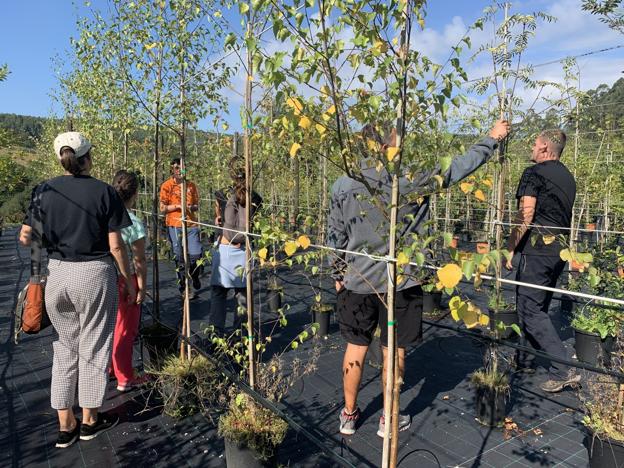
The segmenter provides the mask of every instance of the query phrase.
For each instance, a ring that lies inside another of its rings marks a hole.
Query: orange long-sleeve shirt
[[[181,205],[181,188],[182,184],[177,184],[172,176],[161,185],[160,194],[160,202],[165,205]],[[193,182],[186,181],[187,191],[186,200],[187,206],[198,204],[199,198],[197,187]],[[168,227],[182,227],[181,218],[182,213],[179,208],[178,210],[167,213],[165,221]],[[187,208],[186,215],[188,221],[197,221],[196,214]]]

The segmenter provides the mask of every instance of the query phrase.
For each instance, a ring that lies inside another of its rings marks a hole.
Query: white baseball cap
[[[66,132],[58,135],[54,141],[54,147],[55,153],[60,160],[61,156],[61,149],[64,147],[70,147],[75,153],[76,157],[83,157],[92,147],[92,145],[88,139],[80,132]]]

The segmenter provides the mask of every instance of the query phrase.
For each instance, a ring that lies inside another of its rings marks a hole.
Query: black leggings
[[[225,333],[225,325],[227,309],[227,295],[230,288],[226,288],[218,285],[213,285],[211,288],[210,324],[214,326],[217,333],[221,335]],[[243,316],[238,313],[238,306],[246,307],[246,288],[233,288],[235,291],[235,296],[237,300],[237,306],[234,312],[233,325],[234,330],[241,327]]]

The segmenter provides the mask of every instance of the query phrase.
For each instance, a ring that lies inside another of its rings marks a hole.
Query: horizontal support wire
[[[502,278],[497,278],[490,275],[480,274],[481,279],[492,281],[498,281],[501,283],[558,293],[564,295],[599,301],[607,302],[624,306],[624,300],[620,299],[598,296],[591,294],[540,285]],[[309,246],[322,250],[357,256],[365,257],[375,261],[381,261],[389,263],[395,262],[398,260],[387,255],[376,255],[363,252],[359,252],[311,243]],[[250,237],[261,238],[260,234],[251,233],[244,231],[233,229],[226,229],[220,226],[197,221],[186,221],[190,225],[197,225],[211,228],[224,230]],[[432,270],[438,270],[443,268],[431,265],[420,265],[414,262],[408,262],[410,266]],[[150,215],[154,214],[143,210],[134,209],[134,211]],[[473,278],[477,275],[473,273]],[[159,217],[165,217],[160,214]]]

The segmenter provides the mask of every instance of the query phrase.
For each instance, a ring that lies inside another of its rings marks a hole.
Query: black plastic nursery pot
[[[281,310],[282,304],[282,288],[276,289],[267,289],[267,304],[270,312],[277,313],[280,308]]]
[[[609,365],[611,353],[614,345],[614,338],[609,336],[602,341],[600,335],[593,333],[580,330],[574,328],[575,340],[575,348],[577,359],[581,362],[595,366],[602,365]]]
[[[329,332],[331,313],[334,309],[333,305],[327,304],[315,304],[311,307],[313,323],[319,323],[318,336],[327,336]]]
[[[255,452],[247,446],[241,445],[236,442],[225,438],[225,448],[226,466],[229,468],[260,468],[277,466],[275,455],[268,460],[264,461],[260,460]]]
[[[142,328],[141,333],[145,346],[148,350],[150,361],[150,365],[156,368],[160,367],[167,356],[176,352],[178,345],[178,335],[177,331],[156,323],[148,327]]]
[[[512,310],[495,312],[491,309],[488,309],[490,317],[497,322],[501,322],[508,327],[512,325],[519,325],[518,314],[516,310]],[[502,339],[517,339],[518,335],[510,328],[506,328],[504,332],[500,335]]]
[[[622,442],[607,438],[602,438],[594,437],[593,433],[587,430],[584,442],[584,444],[588,451],[589,463],[589,468],[624,468],[624,443]]]
[[[423,292],[423,314],[431,314],[440,309],[442,297],[442,293],[439,291],[434,291],[430,292]]]
[[[501,427],[504,423],[506,412],[506,396],[505,392],[497,391],[488,387],[478,387],[476,389],[476,395],[475,399],[476,405],[476,417],[478,422],[483,425],[490,427]]]

